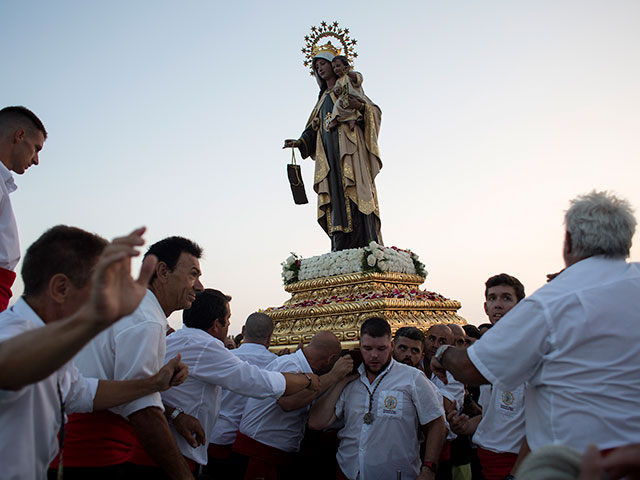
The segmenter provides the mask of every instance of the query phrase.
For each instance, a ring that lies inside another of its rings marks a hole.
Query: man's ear
[[[487,307],[486,300],[483,304],[485,314],[488,316],[489,316],[489,315]]]
[[[170,272],[170,271],[166,263],[159,260],[156,264],[155,269],[155,273],[157,277],[162,283],[166,283],[167,278]]]
[[[70,281],[68,277],[62,273],[58,273],[51,277],[49,281],[48,287],[48,291],[49,295],[55,302],[59,304],[63,304],[67,297],[69,290],[70,285]]]
[[[19,128],[15,130],[13,137],[13,143],[21,143],[24,139],[26,135],[26,132],[24,128]]]
[[[572,242],[571,235],[567,230],[565,233],[565,238],[564,249],[565,253],[570,254],[572,253]]]

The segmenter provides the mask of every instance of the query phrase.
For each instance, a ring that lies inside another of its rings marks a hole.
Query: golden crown
[[[333,56],[340,55],[346,56],[350,63],[358,56],[354,49],[357,41],[349,36],[349,29],[340,28],[338,22],[328,23],[322,20],[320,27],[312,26],[310,35],[305,36],[305,47],[301,50],[305,57],[304,65],[309,67],[312,75],[314,74],[313,69],[313,58],[319,54],[326,52],[332,54]],[[330,40],[323,44],[318,43],[326,38],[333,38],[340,44],[337,46],[332,44]]]

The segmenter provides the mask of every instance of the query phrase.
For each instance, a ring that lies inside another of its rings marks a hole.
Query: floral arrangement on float
[[[395,247],[385,247],[373,241],[368,246],[363,248],[349,249],[304,259],[292,252],[290,256],[282,263],[282,278],[285,285],[299,281],[360,272],[392,272],[416,275],[426,277],[427,273],[424,265],[416,254],[409,250]]]

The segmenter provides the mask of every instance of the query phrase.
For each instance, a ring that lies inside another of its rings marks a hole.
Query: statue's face
[[[315,64],[315,68],[318,75],[321,79],[326,80],[330,79],[335,77],[332,67],[331,63],[329,61],[319,58],[321,59],[316,59]]]

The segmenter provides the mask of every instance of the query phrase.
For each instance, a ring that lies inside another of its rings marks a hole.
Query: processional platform
[[[438,293],[421,289],[426,277],[424,266],[411,251],[372,244],[368,247],[350,250],[348,255],[337,252],[309,259],[302,259],[294,254],[282,264],[286,290],[292,297],[281,306],[268,308],[264,311],[275,321],[270,349],[277,351],[285,348],[294,349],[300,342],[307,344],[317,331],[330,330],[337,336],[345,349],[357,346],[360,328],[363,322],[372,317],[383,317],[390,323],[393,334],[399,327],[414,326],[425,332],[433,323],[449,323],[466,324],[466,320],[456,312],[462,307],[459,301],[449,299]],[[317,276],[323,273],[333,273],[337,271],[342,273],[334,275]],[[314,268],[315,264],[328,264],[323,268]],[[349,258],[340,261],[340,256]],[[361,270],[344,273],[349,270]]]

